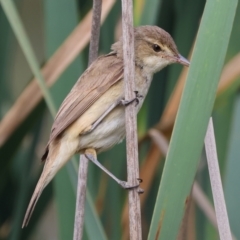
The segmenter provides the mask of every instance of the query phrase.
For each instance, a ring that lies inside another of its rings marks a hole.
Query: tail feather
[[[44,186],[42,187],[41,188],[39,183],[38,183],[36,188],[31,199],[26,212],[25,215],[23,222],[22,227],[23,228],[27,226],[31,217],[37,202],[44,188]]]
[[[43,171],[41,176],[34,191],[33,195],[28,206],[24,219],[22,226],[22,228],[26,227],[27,226],[35,207],[38,200],[42,192],[47,185],[52,179],[58,171],[70,158],[76,151],[78,144],[78,139],[76,139],[76,140],[72,142],[68,140],[67,144],[64,144],[64,147],[61,148],[61,145],[58,145],[58,142],[53,142],[51,146],[47,148],[47,152],[44,154],[44,158],[46,153],[47,157]]]
[[[44,189],[52,179],[56,173],[59,169],[60,168],[52,168],[51,165],[52,165],[50,161],[48,159],[47,162],[46,162],[42,173],[32,196],[26,212],[25,215],[22,226],[22,228],[26,227],[28,224],[35,207],[38,200],[41,195],[41,194]]]
[[[44,189],[52,179],[56,173],[59,169],[60,168],[52,168],[46,163],[44,167],[43,171],[39,180],[32,196],[26,212],[25,215],[22,226],[22,228],[26,227],[28,224],[35,207],[38,200],[41,195],[41,194]]]

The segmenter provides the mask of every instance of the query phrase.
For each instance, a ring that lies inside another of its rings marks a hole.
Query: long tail
[[[52,176],[49,174],[45,174],[47,173],[43,170],[42,174],[39,180],[32,196],[26,212],[25,215],[24,220],[22,226],[22,228],[26,227],[28,224],[33,212],[37,202],[43,190],[51,180],[52,179],[54,175]]]
[[[26,227],[28,224],[35,207],[38,200],[42,192],[47,185],[52,179],[58,171],[70,158],[76,151],[78,141],[76,138],[76,141],[68,141],[68,144],[61,144],[57,148],[57,145],[52,145],[50,146],[50,150],[47,157],[43,171],[35,189],[27,209],[22,226],[22,228]]]

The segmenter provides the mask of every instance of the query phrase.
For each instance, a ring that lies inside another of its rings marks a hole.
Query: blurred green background
[[[28,227],[22,230],[21,225],[26,208],[42,169],[40,158],[48,138],[52,122],[52,118],[43,100],[34,106],[21,123],[15,126],[13,121],[7,121],[8,127],[14,129],[8,135],[3,121],[33,78],[33,74],[20,47],[2,7],[0,7],[0,190],[0,239],[30,239],[34,240],[43,239],[56,239],[67,240],[73,238],[73,231],[77,177],[77,168],[70,164],[63,168],[44,191],[37,205]],[[236,67],[240,68],[239,60],[237,65],[233,65],[233,70],[225,76],[226,86],[218,92],[213,111],[213,115],[219,160],[231,228],[236,239],[240,239],[240,215],[239,206],[240,202],[239,173],[240,165],[239,158],[240,122],[239,72],[234,78],[230,76]],[[177,84],[183,67],[179,65],[172,65],[156,74],[148,95],[138,116],[139,146],[141,170],[145,192],[142,197],[142,213],[143,239],[147,238],[164,163],[164,158],[150,138],[146,137],[147,131],[159,122]],[[45,64],[92,8],[92,1],[82,0],[77,1],[51,0],[16,0],[14,2],[35,53],[40,69]],[[86,221],[84,239],[128,239],[128,231],[126,218],[124,214],[127,193],[95,166],[90,163],[88,186],[91,201],[86,214],[92,214]],[[206,2],[202,0],[191,1],[187,0],[134,0],[134,25],[158,25],[170,33],[173,37],[180,52],[183,56],[188,57],[193,46]],[[87,67],[88,57],[88,43],[57,80],[50,89],[55,104],[59,106],[78,78]],[[179,239],[196,240],[210,240],[219,239],[217,231],[192,198],[184,238],[179,235]],[[99,54],[104,54],[110,51],[111,44],[117,40],[121,33],[121,1],[103,0],[103,9],[110,3],[113,3],[101,28]],[[100,161],[112,172],[121,179],[126,179],[125,141],[99,156]],[[239,41],[240,37],[240,8],[238,6],[225,61],[226,65],[237,55],[240,49]],[[199,166],[196,179],[212,203],[212,198],[205,156],[203,156]],[[158,127],[168,140],[171,134],[172,126],[170,119],[168,127]],[[32,102],[32,98],[27,98],[27,104],[21,106],[22,114]],[[148,163],[152,166],[154,159],[158,160],[153,172],[149,172]],[[85,37],[89,29],[84,29],[81,33],[80,39]]]

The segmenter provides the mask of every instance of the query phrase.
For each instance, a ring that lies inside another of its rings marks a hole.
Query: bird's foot
[[[139,182],[133,185],[128,183],[129,182],[124,181],[120,181],[118,182],[120,186],[124,188],[125,189],[130,189],[128,190],[132,189],[137,188],[137,192],[140,194],[144,193],[144,190],[141,188],[139,186],[142,181],[142,179],[137,179]]]
[[[121,103],[123,106],[127,106],[133,102],[136,101],[136,105],[135,105],[136,107],[139,103],[141,98],[142,100],[143,96],[139,94],[139,92],[138,91],[134,91],[134,92],[136,96],[136,97],[131,100],[126,100],[122,99],[121,102]]]

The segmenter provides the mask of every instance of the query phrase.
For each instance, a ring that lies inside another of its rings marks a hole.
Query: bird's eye
[[[160,46],[156,44],[153,45],[153,50],[156,52],[160,52],[162,50]]]

